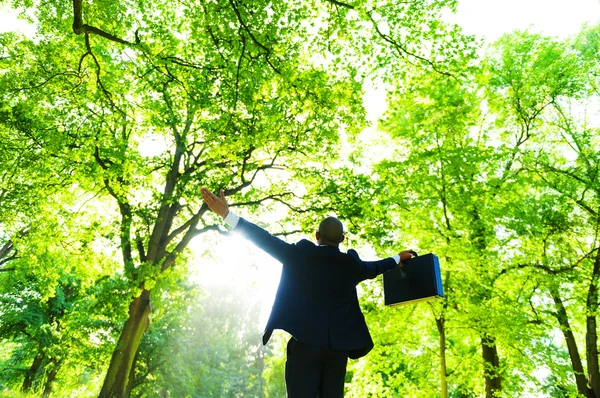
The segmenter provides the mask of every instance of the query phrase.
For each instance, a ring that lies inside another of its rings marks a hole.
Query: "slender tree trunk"
[[[501,391],[501,380],[499,362],[499,358],[496,344],[494,338],[487,334],[485,332],[481,338],[485,385],[485,398],[495,398]]]
[[[39,371],[43,362],[45,356],[42,352],[38,352],[37,356],[34,359],[32,364],[25,375],[25,377],[22,386],[22,392],[26,392],[30,391],[33,386],[33,381],[34,383],[35,378]]]
[[[557,288],[551,286],[550,292],[555,304],[556,311],[554,314],[558,322],[566,342],[573,370],[578,393],[586,397],[590,397],[590,393],[587,382],[581,359],[574,335],[570,326],[567,313]]]
[[[439,343],[440,365],[440,386],[441,390],[440,394],[440,398],[447,398],[448,396],[447,374],[446,353],[446,343],[445,328],[445,324],[444,311],[436,320],[436,325],[438,330],[439,336]]]
[[[596,397],[600,397],[600,373],[598,353],[597,336],[597,323],[596,314],[598,310],[598,283],[600,276],[600,251],[598,251],[594,262],[593,271],[586,302],[586,353],[589,383]]]
[[[436,325],[438,330],[439,336],[440,371],[440,398],[447,398],[448,396],[447,370],[446,353],[445,317],[448,303],[447,299],[444,299],[443,305],[440,314],[436,318]],[[449,289],[448,289],[450,278],[450,272],[446,271],[444,279],[444,291],[448,294]],[[446,257],[446,261],[450,262],[450,258]]]
[[[52,365],[52,370],[48,373],[47,378],[42,396],[43,397],[49,397],[52,391],[52,385],[60,368],[61,362],[54,359],[51,362],[53,366]]]
[[[150,290],[143,290],[141,294],[132,301],[129,310],[129,317],[126,322],[120,336],[112,356],[110,364],[100,393],[98,398],[127,398],[129,395],[128,386],[131,386],[128,382],[136,353],[141,339],[149,324],[150,302]]]

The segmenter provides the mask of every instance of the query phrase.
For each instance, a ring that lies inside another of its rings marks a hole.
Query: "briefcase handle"
[[[407,276],[406,272],[400,267],[397,268],[402,279],[405,279]],[[414,255],[414,257],[418,257],[418,253],[415,251],[412,250],[408,252]]]

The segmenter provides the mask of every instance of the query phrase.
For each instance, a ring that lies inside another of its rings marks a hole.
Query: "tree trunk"
[[[485,398],[493,398],[499,395],[501,391],[501,380],[499,362],[499,358],[496,344],[494,338],[485,333],[481,338],[485,385]]]
[[[440,398],[447,398],[448,396],[447,374],[446,353],[446,343],[445,328],[445,324],[444,311],[437,319],[436,317],[436,325],[438,330],[439,336],[439,342],[440,364],[440,386],[441,390],[440,394]]]
[[[52,389],[52,385],[60,368],[60,362],[53,359],[51,362],[53,366],[52,365],[52,370],[48,373],[47,378],[42,396],[43,397],[49,397],[51,393]]]
[[[586,352],[589,383],[596,397],[600,397],[600,371],[598,359],[597,330],[597,325],[596,314],[598,310],[598,283],[600,276],[600,251],[598,251],[594,262],[592,276],[586,302]]]
[[[143,290],[141,294],[132,301],[129,310],[129,317],[126,321],[112,356],[108,370],[98,398],[127,398],[129,395],[128,386],[131,386],[128,382],[136,353],[141,339],[149,324],[150,302],[150,290]]]
[[[129,396],[132,390],[136,385],[135,374],[135,369],[137,361],[139,356],[139,352],[136,350],[130,371],[129,378],[126,389],[128,393],[128,397]]]
[[[566,342],[570,359],[571,361],[578,393],[586,397],[590,397],[589,391],[581,359],[573,332],[572,332],[565,307],[557,289],[554,287],[550,287],[550,292],[555,304],[556,311],[554,314],[558,322]]]
[[[33,383],[38,372],[43,362],[45,355],[40,351],[34,359],[32,364],[26,373],[22,386],[22,392],[26,392],[30,391],[33,386]]]

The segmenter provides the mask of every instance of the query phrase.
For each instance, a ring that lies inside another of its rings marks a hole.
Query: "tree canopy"
[[[578,36],[563,41],[527,31],[512,32],[486,47],[442,18],[457,2],[448,0],[381,2],[223,0],[183,2],[50,2],[15,0],[10,4],[37,28],[31,38],[15,31],[0,35],[0,393],[115,397],[144,396],[277,397],[283,395],[282,347],[276,342],[261,348],[257,306],[241,292],[224,291],[188,280],[196,245],[209,252],[216,239],[229,239],[225,228],[200,199],[199,188],[222,189],[236,212],[252,217],[286,239],[312,233],[320,218],[334,213],[346,224],[349,244],[387,257],[408,246],[440,256],[446,298],[403,308],[384,308],[380,279],[360,286],[363,308],[377,347],[367,357],[349,363],[347,397],[487,397],[524,395],[600,397],[597,331],[600,211],[598,93],[598,26],[584,26]],[[364,90],[381,82],[388,88],[386,112],[378,123],[379,136],[369,135]]]

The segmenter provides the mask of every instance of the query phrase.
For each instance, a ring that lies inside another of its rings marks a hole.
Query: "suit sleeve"
[[[267,231],[260,227],[240,217],[237,225],[233,230],[240,233],[247,239],[279,261],[283,263],[294,255],[296,246],[294,244],[290,244],[272,235]]]
[[[392,257],[375,261],[364,261],[360,259],[356,251],[351,249],[347,253],[359,260],[363,267],[362,274],[359,279],[362,281],[366,279],[372,279],[381,274],[387,271],[392,269],[397,266],[396,259],[395,261]]]

